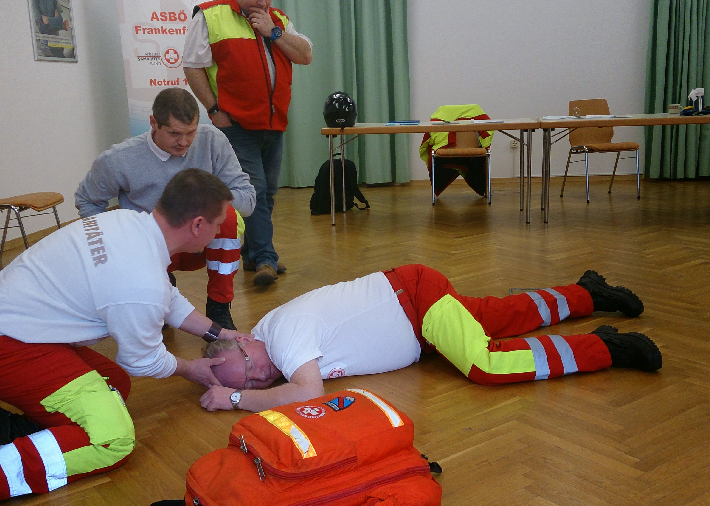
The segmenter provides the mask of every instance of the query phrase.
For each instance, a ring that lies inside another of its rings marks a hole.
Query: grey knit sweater
[[[113,146],[98,156],[84,179],[80,184],[75,194],[75,204],[82,218],[106,211],[110,198],[118,197],[120,208],[148,212],[152,212],[168,181],[178,172],[188,168],[198,168],[214,174],[229,187],[233,195],[233,207],[243,216],[248,216],[253,212],[256,200],[256,194],[247,174],[243,172],[236,156],[226,136],[214,126],[200,124],[194,140],[184,157],[171,156],[164,162],[150,149],[147,138],[150,132],[133,137]]]

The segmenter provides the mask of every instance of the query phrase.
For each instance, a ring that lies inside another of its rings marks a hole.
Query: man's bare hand
[[[231,388],[220,386],[213,386],[200,397],[200,405],[208,411],[227,410],[232,410],[233,408],[230,397],[230,395],[236,390]]]
[[[230,115],[224,111],[218,111],[210,116],[210,119],[215,127],[224,128],[232,126],[232,121]]]
[[[188,380],[208,388],[214,385],[222,386],[220,382],[214,375],[211,369],[212,366],[221,364],[226,360],[223,358],[206,358],[187,360],[177,357],[177,367],[174,374],[181,376]]]
[[[253,8],[248,18],[250,23],[254,30],[259,32],[264,37],[270,37],[272,30],[275,26],[268,11],[255,8]]]

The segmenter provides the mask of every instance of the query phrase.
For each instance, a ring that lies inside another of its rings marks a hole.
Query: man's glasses
[[[251,360],[249,356],[243,348],[241,344],[237,342],[237,346],[243,355],[245,359],[245,361],[250,362]]]
[[[253,367],[253,362],[242,346],[241,343],[237,343],[237,346],[241,352],[244,357],[245,361],[245,388],[249,388],[246,386],[250,379],[251,374]]]

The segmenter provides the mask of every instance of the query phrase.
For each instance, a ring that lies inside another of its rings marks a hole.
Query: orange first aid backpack
[[[232,427],[228,447],[211,452],[198,460],[190,467],[187,476],[186,504],[196,506],[261,505],[275,506],[348,505],[436,506],[441,504],[441,487],[431,476],[429,464],[413,446],[413,423],[406,415],[378,396],[366,390],[349,389],[303,402],[293,403],[245,417]]]

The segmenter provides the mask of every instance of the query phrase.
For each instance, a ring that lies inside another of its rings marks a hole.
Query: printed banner
[[[128,99],[131,135],[136,135],[150,130],[149,119],[152,105],[155,95],[165,88],[178,86],[189,90],[182,67],[182,57],[185,38],[192,16],[194,6],[203,0],[118,0],[119,14],[119,25],[121,38]],[[201,122],[210,121],[201,105]]]

